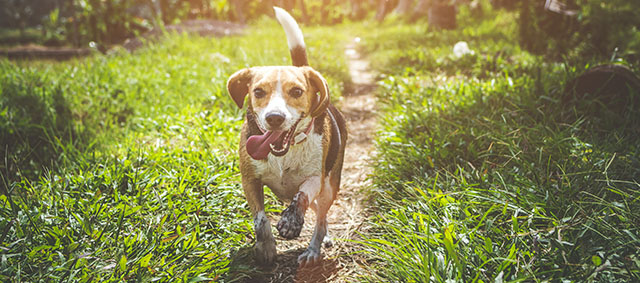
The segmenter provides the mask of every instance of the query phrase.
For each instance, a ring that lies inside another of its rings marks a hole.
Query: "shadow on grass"
[[[338,271],[338,261],[335,259],[323,258],[321,263],[315,266],[300,268],[298,267],[297,258],[306,248],[293,249],[278,253],[276,261],[272,266],[264,267],[257,264],[254,259],[253,254],[253,246],[240,248],[232,257],[229,270],[225,279],[226,282],[244,282],[248,283],[261,282],[325,282]]]
[[[39,175],[47,168],[51,168],[64,159],[67,148],[73,148],[77,145],[79,134],[74,128],[71,107],[60,88],[48,85],[37,75],[26,72],[22,74],[14,74],[1,80],[2,84],[0,91],[0,169],[3,177],[1,181],[6,188],[10,183],[23,177],[33,178]]]
[[[627,139],[632,142],[636,141],[640,130],[638,126],[640,122],[640,79],[627,67],[620,65],[606,64],[591,68],[566,85],[562,99],[562,103],[565,109],[561,109],[561,119],[567,123],[573,123],[581,119],[589,126],[589,131],[582,134],[583,138],[587,138],[590,142],[606,146],[611,142],[607,137],[612,137],[616,140]]]

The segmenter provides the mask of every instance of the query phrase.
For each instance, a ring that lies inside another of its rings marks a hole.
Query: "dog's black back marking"
[[[342,143],[346,142],[346,124],[344,119],[340,112],[332,105],[330,104],[326,112],[321,116],[329,115],[331,123],[330,127],[331,133],[328,152],[325,162],[325,178],[333,168],[339,156],[340,151],[345,145]],[[323,119],[317,119],[320,120],[325,120]]]

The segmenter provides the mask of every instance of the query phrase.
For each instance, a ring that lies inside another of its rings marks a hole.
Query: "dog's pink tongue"
[[[282,133],[282,131],[268,131],[262,135],[256,135],[249,137],[246,144],[246,148],[248,153],[253,159],[258,160],[266,159],[271,149],[269,145],[278,139]]]

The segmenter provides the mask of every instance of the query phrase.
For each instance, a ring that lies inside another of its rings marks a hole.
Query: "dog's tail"
[[[306,52],[306,48],[302,32],[300,28],[295,20],[288,12],[283,9],[274,6],[275,14],[277,19],[283,27],[286,34],[287,40],[291,55],[292,61],[293,66],[309,66]]]

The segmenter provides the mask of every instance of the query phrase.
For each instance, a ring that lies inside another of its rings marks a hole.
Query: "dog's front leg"
[[[287,239],[292,239],[299,236],[304,223],[304,216],[307,209],[319,192],[321,187],[321,178],[318,176],[313,176],[304,181],[298,192],[294,197],[292,203],[282,212],[282,216],[277,225],[280,236],[281,236]]]
[[[275,240],[271,232],[271,228],[269,219],[266,216],[264,209],[264,193],[263,184],[258,180],[246,177],[243,176],[242,181],[243,189],[254,219],[254,226],[256,238],[255,249],[255,258],[259,264],[268,265],[274,262],[277,253]]]

